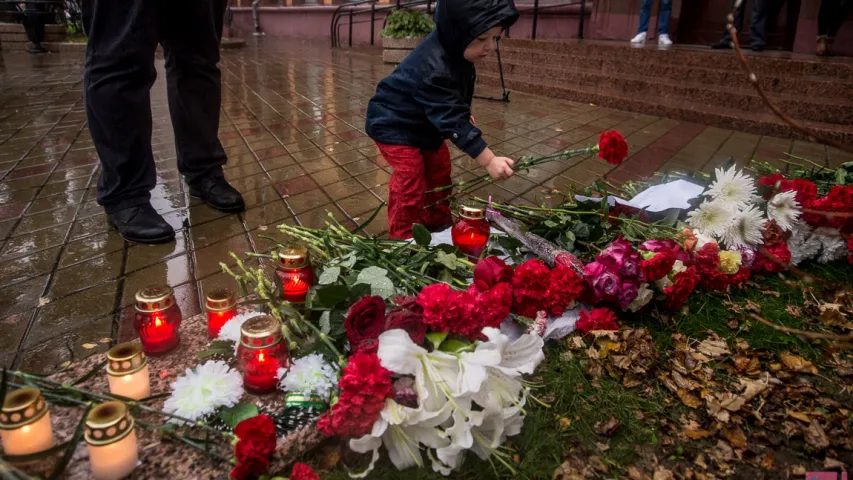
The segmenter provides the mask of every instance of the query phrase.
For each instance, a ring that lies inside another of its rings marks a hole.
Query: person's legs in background
[[[843,22],[846,12],[846,0],[821,0],[818,16],[818,42],[816,54],[820,56],[834,55],[833,46],[835,37]]]
[[[167,87],[170,114],[174,130],[179,170],[190,189],[190,195],[204,199],[212,207],[225,212],[238,212],[244,210],[245,206],[241,195],[225,181],[222,168],[226,161],[226,155],[218,137],[221,100],[221,74],[217,64],[220,57],[220,44],[226,0],[186,0],[172,4],[161,15],[162,42],[166,59]]]
[[[739,31],[743,27],[743,22],[746,0],[744,0],[736,10],[735,9],[733,26]],[[719,41],[711,45],[711,48],[716,49],[727,49],[732,48],[731,43],[731,36],[727,28],[725,28],[723,35]],[[734,10],[737,0],[732,0],[731,6]]]
[[[98,202],[108,214],[108,221],[128,240],[144,243],[158,243],[174,239],[174,231],[150,205],[150,192],[157,183],[151,143],[152,131],[152,118],[150,100],[150,89],[156,78],[154,55],[160,36],[158,21],[160,2],[149,0],[128,0],[121,2],[110,0],[85,0],[82,6],[82,19],[88,39],[83,87],[88,126],[101,162],[101,172],[98,184]]]
[[[422,151],[415,147],[396,145],[376,144],[385,160],[392,166],[393,170],[389,184],[388,207],[388,232],[389,238],[399,240],[412,238],[412,228],[414,223],[426,224],[425,201],[426,184],[425,175],[425,164]]]
[[[636,36],[632,38],[631,43],[636,44],[643,44],[646,40],[651,8],[653,0],[643,0],[640,8],[639,17],[639,23]]]
[[[672,6],[672,0],[661,0],[661,4],[658,19],[658,44],[662,46],[668,46],[673,43],[669,36],[669,28]]]
[[[451,159],[449,150],[445,142],[437,151],[427,150],[422,151],[425,167],[426,187],[427,191],[435,189],[451,184]],[[431,231],[439,231],[451,225],[452,219],[449,202],[444,200],[450,195],[451,189],[440,192],[426,194],[424,202],[426,206],[434,205],[427,208],[425,224]]]
[[[259,7],[262,0],[253,0],[251,4],[254,25],[255,31],[252,35],[258,36],[263,34],[260,27],[259,20]]]
[[[763,51],[766,44],[765,37],[769,3],[770,0],[752,0],[752,11],[749,25],[750,41],[750,48],[754,51]]]

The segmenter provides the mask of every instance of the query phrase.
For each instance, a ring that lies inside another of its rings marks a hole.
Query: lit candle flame
[[[258,357],[258,361],[261,363],[264,363],[265,361],[265,356],[263,352],[260,352]]]

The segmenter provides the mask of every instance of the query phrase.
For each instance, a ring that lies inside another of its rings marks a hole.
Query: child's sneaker
[[[646,32],[641,32],[631,39],[631,43],[634,44],[644,44],[646,40],[647,34]]]
[[[669,46],[673,44],[673,42],[670,38],[668,34],[660,34],[658,38],[658,42],[659,46]]]

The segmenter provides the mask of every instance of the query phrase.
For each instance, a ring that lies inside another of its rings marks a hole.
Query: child
[[[483,60],[496,48],[497,37],[519,18],[513,0],[440,0],[435,14],[436,28],[390,75],[380,82],[367,110],[366,130],[393,169],[388,200],[388,225],[390,239],[411,239],[413,223],[420,223],[435,231],[450,225],[451,219],[448,203],[444,202],[429,208],[424,208],[445,198],[450,191],[426,194],[430,190],[451,184],[451,167],[449,150],[444,140],[449,139],[460,149],[473,158],[496,180],[505,179],[512,175],[513,160],[495,155],[483,140],[481,131],[473,125],[470,108],[474,90],[475,72],[473,63]]]

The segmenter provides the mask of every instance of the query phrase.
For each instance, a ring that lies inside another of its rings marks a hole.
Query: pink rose
[[[637,284],[632,282],[623,282],[620,289],[618,293],[617,303],[622,310],[624,310],[638,297],[639,288]]]

